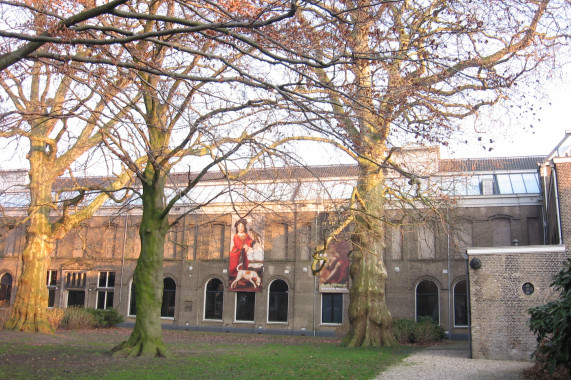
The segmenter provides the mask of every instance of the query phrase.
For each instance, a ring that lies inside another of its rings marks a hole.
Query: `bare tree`
[[[327,97],[333,121],[325,130],[350,148],[359,166],[359,178],[351,203],[351,218],[354,222],[349,315],[350,327],[343,344],[350,346],[376,346],[393,344],[390,313],[385,303],[385,283],[387,275],[383,260],[384,224],[387,215],[386,204],[391,195],[410,204],[423,205],[424,195],[419,176],[395,159],[395,148],[405,143],[445,143],[455,130],[457,122],[476,114],[481,107],[492,106],[504,99],[515,84],[543,62],[551,59],[558,44],[558,30],[553,17],[562,4],[539,1],[448,2],[444,1],[356,1],[343,2],[316,2],[300,15],[312,14],[301,21],[313,26],[299,43],[311,46],[322,59],[338,56],[349,58],[349,62],[330,70],[319,68],[304,72],[308,88]],[[397,192],[385,178],[395,172],[408,178],[408,192]],[[319,44],[315,36],[321,36]]]
[[[26,225],[26,241],[22,255],[23,266],[11,315],[5,327],[12,330],[48,332],[52,331],[46,316],[47,299],[46,276],[50,255],[57,240],[63,238],[67,232],[92,215],[109,197],[116,190],[127,184],[130,178],[127,172],[119,173],[114,183],[85,184],[70,180],[65,188],[56,189],[54,185],[60,176],[69,171],[76,161],[99,144],[102,137],[100,129],[111,128],[124,111],[109,106],[110,100],[123,90],[128,80],[107,70],[90,72],[88,67],[71,64],[67,65],[51,66],[37,61],[31,64],[18,64],[5,71],[0,80],[0,86],[11,102],[11,110],[5,114],[0,129],[0,137],[13,141],[26,140],[29,147],[27,158],[29,165],[29,201],[26,218],[18,222]],[[116,80],[109,82],[102,80],[107,75],[116,76]],[[80,50],[77,54],[84,55],[88,53]]]

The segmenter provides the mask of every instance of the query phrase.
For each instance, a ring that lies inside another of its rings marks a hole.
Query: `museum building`
[[[343,328],[347,315],[351,242],[340,239],[331,245],[319,276],[312,275],[313,249],[345,216],[340,210],[350,196],[359,172],[354,164],[333,166],[289,167],[251,170],[239,181],[230,182],[216,173],[209,174],[171,213],[172,220],[181,218],[168,234],[164,255],[164,286],[161,313],[164,328],[196,330],[318,335],[331,335]],[[561,218],[554,159],[568,156],[568,146],[562,143],[551,155],[501,158],[441,159],[438,148],[407,149],[399,153],[402,165],[423,179],[423,191],[430,195],[437,213],[413,213],[388,199],[389,219],[385,233],[384,262],[387,270],[386,301],[393,318],[431,317],[452,336],[468,334],[467,247],[533,246],[562,243]],[[126,322],[135,322],[136,304],[132,290],[132,278],[140,248],[138,225],[142,211],[136,199],[126,205],[105,205],[96,215],[58,241],[52,253],[46,282],[50,307],[117,308],[126,318]],[[8,304],[14,300],[25,238],[23,226],[3,223],[0,229],[0,302]],[[6,221],[26,215],[26,171],[4,171],[1,188]],[[405,188],[410,179],[388,173],[387,183],[395,188]],[[175,193],[178,184],[187,183],[188,173],[171,175],[169,191]]]

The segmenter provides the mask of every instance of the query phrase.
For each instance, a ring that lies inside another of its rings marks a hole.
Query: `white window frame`
[[[110,270],[108,271],[100,271],[98,272],[97,281],[96,294],[95,305],[95,309],[98,309],[98,303],[99,295],[100,292],[104,293],[104,305],[108,304],[107,303],[108,293],[115,293],[114,290],[115,290],[114,285],[111,288],[109,285],[109,273],[113,273],[115,277],[115,271]],[[106,273],[105,285],[104,287],[100,287],[100,282],[99,284],[100,278],[102,273]],[[98,310],[105,310],[106,308],[102,309]],[[111,305],[112,309],[113,305]]]
[[[319,294],[321,294],[320,301],[321,305],[320,306],[320,325],[327,326],[339,326],[343,324],[343,312],[345,300],[344,293],[336,292],[323,292]],[[342,305],[341,312],[341,322],[336,323],[332,322],[323,322],[323,296],[326,294],[337,294],[341,296]]]
[[[220,319],[212,319],[206,318],[206,311],[207,289],[208,285],[211,281],[215,279],[221,282],[224,287],[224,282],[220,279],[216,277],[213,277],[208,279],[205,283],[204,289],[203,308],[203,321],[212,322],[222,322],[224,318]],[[224,314],[224,291],[222,291],[223,299],[223,303],[222,318]]]
[[[266,288],[268,289],[267,302],[266,311],[267,309],[266,318],[266,323],[269,324],[288,325],[289,323],[289,310],[290,298],[289,300],[290,291],[289,293],[290,286],[286,280],[279,278],[275,278],[277,279],[272,280],[268,287]],[[286,285],[288,288],[287,297],[288,309],[287,307],[286,321],[270,321],[269,318],[270,307],[271,285],[276,281],[283,281]]]
[[[467,299],[468,297],[467,284],[467,279],[459,279],[459,280],[455,282],[452,288],[453,290],[452,300],[453,300],[452,304],[453,310],[453,314],[452,312],[453,318],[453,323],[455,328],[467,328],[469,324],[463,325],[457,325],[456,322],[456,315],[455,310],[456,310],[455,306],[456,292],[456,286],[462,281],[466,282],[466,297]],[[466,299],[466,309],[466,313],[468,313],[468,300]],[[467,316],[467,321],[468,319],[468,314]]]
[[[440,326],[441,320],[441,311],[440,296],[441,290],[438,282],[430,278],[423,278],[418,281],[415,287],[414,297],[415,307],[415,313],[414,317],[416,322],[418,321],[417,300],[417,294],[418,286],[424,281],[428,281],[432,282],[436,285],[437,289],[437,297],[438,307],[437,305],[438,313],[438,320],[437,322]]]

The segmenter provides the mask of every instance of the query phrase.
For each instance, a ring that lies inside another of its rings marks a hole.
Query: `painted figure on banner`
[[[352,249],[351,243],[348,239],[335,242],[329,245],[327,252],[327,259],[319,274],[320,292],[331,292],[348,291],[349,285],[349,274],[350,260],[349,255]]]
[[[237,291],[256,292],[262,290],[262,281],[264,256],[263,237],[259,229],[254,229],[256,223],[250,219],[249,220],[241,218],[235,221],[232,239],[232,246],[229,256],[229,268],[228,272],[229,278],[229,291]]]

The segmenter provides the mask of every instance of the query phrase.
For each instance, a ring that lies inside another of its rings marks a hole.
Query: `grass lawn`
[[[168,359],[128,359],[111,357],[109,352],[115,345],[127,339],[130,333],[130,329],[114,328],[116,329],[60,331],[53,335],[46,335],[0,331],[0,379],[202,379],[372,379],[388,366],[400,361],[416,348],[406,346],[378,349],[347,348],[339,347],[339,339],[290,336],[209,333],[167,330],[163,332],[165,342],[174,356]]]

